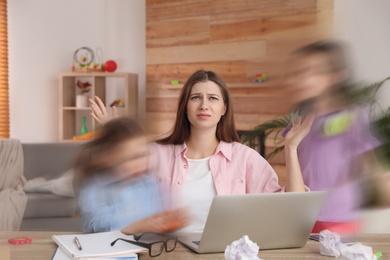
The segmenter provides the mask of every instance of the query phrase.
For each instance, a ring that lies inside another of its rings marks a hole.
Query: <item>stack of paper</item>
[[[80,258],[78,259],[87,260],[138,260],[138,255],[136,254],[131,254],[129,255],[123,255],[115,257],[100,257],[84,258]],[[65,253],[60,247],[58,247],[52,259],[53,260],[71,260],[75,258],[73,258]]]
[[[67,259],[81,259],[85,260],[89,258],[120,259],[137,259],[137,253],[149,251],[148,249],[131,244],[123,241],[118,241],[113,247],[110,243],[119,238],[130,240],[133,240],[133,236],[126,235],[119,231],[113,231],[111,232],[105,232],[89,234],[56,235],[51,236],[53,240],[59,247],[53,257],[54,260]],[[75,242],[75,236],[78,239],[81,246],[81,251]]]

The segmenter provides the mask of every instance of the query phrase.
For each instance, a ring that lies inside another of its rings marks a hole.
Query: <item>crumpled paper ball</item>
[[[324,230],[320,232],[319,243],[320,241],[320,253],[321,255],[338,257],[341,254],[340,249],[342,243],[340,239],[340,235],[336,233],[332,232],[328,230]]]
[[[376,259],[373,254],[372,248],[364,245],[360,243],[357,243],[350,245],[343,244],[340,240],[340,235],[334,232],[328,230],[320,231],[320,240],[319,238],[320,245],[320,254],[323,255],[337,257],[341,256],[340,260],[341,259],[350,260],[369,260]]]
[[[262,260],[258,257],[259,247],[257,244],[250,240],[248,236],[244,235],[243,237],[238,240],[235,241],[231,244],[226,247],[224,255],[225,256],[225,260]]]
[[[343,259],[363,260],[367,260],[376,259],[376,257],[374,256],[372,248],[368,246],[364,245],[360,243],[355,243],[355,244],[348,246],[349,245],[345,245],[339,249],[341,249],[341,255],[345,258]]]

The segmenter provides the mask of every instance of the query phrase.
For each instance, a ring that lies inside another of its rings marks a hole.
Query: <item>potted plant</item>
[[[76,97],[76,107],[82,108],[88,106],[88,101],[89,97],[88,93],[90,92],[92,84],[88,81],[83,82],[79,80],[78,79],[76,84],[77,86],[80,90],[80,94],[77,94]]]

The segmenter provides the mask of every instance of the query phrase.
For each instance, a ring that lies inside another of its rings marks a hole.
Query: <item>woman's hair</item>
[[[352,73],[350,68],[345,46],[343,43],[335,41],[319,41],[304,46],[296,50],[292,54],[296,57],[307,57],[315,55],[320,55],[327,60],[328,70],[324,73],[339,73],[340,80],[333,85],[331,90],[334,94],[339,95],[340,98],[348,98],[348,94],[350,90]]]
[[[76,192],[82,184],[82,183],[100,170],[104,169],[108,165],[102,165],[102,156],[106,156],[108,154],[122,142],[132,138],[143,136],[146,135],[140,125],[133,119],[125,117],[120,117],[111,120],[105,124],[99,132],[97,138],[87,143],[82,147],[80,152],[75,161],[75,177],[73,183]]]
[[[170,135],[168,137],[158,140],[157,143],[162,144],[182,144],[189,139],[191,133],[190,132],[191,125],[186,113],[187,111],[187,105],[191,92],[193,86],[197,83],[211,81],[217,84],[221,91],[224,103],[226,107],[226,112],[221,118],[217,126],[216,135],[217,139],[222,141],[229,142],[239,141],[234,122],[234,117],[231,97],[228,88],[221,78],[215,73],[211,71],[199,70],[192,74],[184,85],[180,94],[175,124]]]

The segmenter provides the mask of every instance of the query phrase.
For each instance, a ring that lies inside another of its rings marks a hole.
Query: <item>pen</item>
[[[77,237],[74,237],[74,241],[76,245],[79,250],[82,250],[82,247],[80,242]]]

